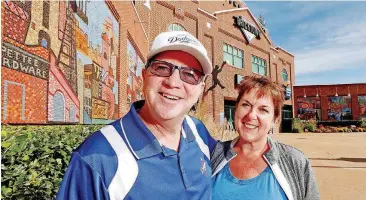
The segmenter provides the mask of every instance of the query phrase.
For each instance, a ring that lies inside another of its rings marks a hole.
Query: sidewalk
[[[321,195],[321,199],[328,200],[342,200],[347,199],[358,200],[362,200],[366,199],[366,133],[304,133],[300,134],[288,133],[281,133],[283,134],[271,135],[271,137],[282,142],[293,146],[301,150],[310,160],[316,175]]]

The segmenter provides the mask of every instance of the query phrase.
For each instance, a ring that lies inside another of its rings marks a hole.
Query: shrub
[[[343,127],[343,131],[346,132],[352,132],[351,129],[350,129],[347,127]]]
[[[331,130],[327,128],[324,130],[324,133],[332,133],[332,130]]]
[[[86,126],[82,125],[62,126],[3,126],[2,133],[2,142],[1,146],[2,158],[1,168],[2,172],[1,186],[2,184],[1,194],[3,199],[54,199],[67,166],[73,149],[77,147],[89,134],[102,127],[102,125],[92,125]]]
[[[321,124],[319,124],[319,129],[323,129],[325,127]]]
[[[213,138],[217,140],[225,141],[234,139],[237,135],[233,122],[231,123],[229,122],[225,119],[222,125],[218,124],[220,123],[215,123],[212,117],[207,114],[208,106],[209,105],[203,102],[202,103],[198,103],[195,110],[191,110],[189,114],[190,115],[195,117],[203,122]]]
[[[293,118],[292,121],[292,132],[297,133],[303,133],[304,131],[304,125],[302,121],[298,118]]]
[[[321,129],[316,129],[315,128],[314,133],[321,133],[322,132]]]
[[[308,120],[310,121],[306,121],[304,124],[304,129],[306,129],[310,132],[314,132],[315,129],[316,131],[317,125],[317,124],[315,120]]]
[[[366,128],[366,118],[362,118],[360,124],[361,129],[362,128]]]
[[[300,127],[293,127],[292,132],[295,133],[302,133],[305,131]]]
[[[318,122],[324,126],[339,126],[343,127],[347,126],[354,125],[358,127],[360,126],[361,122],[361,120],[345,120],[341,121],[324,121]]]
[[[338,132],[338,129],[335,127],[329,127],[329,130],[334,133]]]

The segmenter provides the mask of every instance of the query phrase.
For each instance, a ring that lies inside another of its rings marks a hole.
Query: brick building
[[[316,85],[298,86],[294,86],[294,108],[295,116],[301,119],[307,120],[310,119],[317,119],[323,121],[359,120],[361,118],[366,118],[366,83],[359,83],[357,84],[348,84],[326,85]]]
[[[148,50],[155,36],[162,32],[170,30],[185,30],[196,36],[205,45],[214,67],[218,70],[206,82],[205,91],[200,100],[209,115],[219,124],[225,119],[233,119],[234,106],[237,95],[236,85],[245,75],[261,75],[266,76],[283,85],[287,92],[287,98],[283,112],[283,117],[292,118],[292,86],[295,80],[294,73],[294,55],[281,48],[275,46],[270,38],[269,31],[253,15],[243,2],[235,1],[222,1],[218,2],[194,1],[175,2],[159,1],[147,3],[136,1],[131,2],[113,2],[115,8],[121,17],[120,41],[122,69],[125,69],[124,64],[132,62],[124,59],[134,60],[135,55],[125,56],[126,46],[133,47],[133,52],[145,63]],[[121,103],[121,109],[122,113],[128,112],[129,104]],[[133,70],[127,71],[121,70],[121,78],[131,75],[124,73],[135,74]],[[134,101],[138,99],[132,94],[128,94],[128,101]],[[134,85],[132,77],[128,84]],[[125,91],[125,86],[121,85],[121,91]],[[279,130],[277,125],[275,132]],[[128,89],[133,88],[128,85]],[[227,63],[223,64],[226,59]]]
[[[11,2],[7,4],[2,4],[2,11],[2,66],[1,71],[2,77],[1,81],[2,89],[2,123],[47,123],[47,82],[49,74],[48,67],[48,60],[49,52],[46,48],[24,45],[23,44],[26,38],[27,28],[30,23],[30,12],[28,4],[18,5]],[[26,95],[36,93],[37,96]]]
[[[194,0],[177,2],[173,1],[35,1],[14,1],[8,0],[2,2],[2,27],[3,33],[2,46],[9,40],[14,40],[21,50],[31,52],[38,58],[45,58],[38,63],[45,62],[47,77],[41,80],[41,86],[27,86],[27,90],[32,87],[42,89],[42,92],[33,91],[25,93],[25,99],[30,98],[41,99],[37,105],[45,109],[37,108],[26,102],[21,110],[12,110],[3,106],[3,123],[108,123],[124,115],[129,109],[131,103],[143,98],[141,72],[146,62],[146,56],[153,40],[158,34],[165,31],[186,30],[198,38],[206,48],[214,66],[214,73],[206,81],[205,90],[200,99],[201,104],[209,116],[218,123],[233,119],[235,101],[237,96],[236,84],[245,76],[250,75],[266,76],[283,85],[287,96],[282,116],[290,119],[293,115],[293,102],[292,87],[295,80],[294,73],[294,56],[280,47],[276,47],[270,37],[269,31],[265,28],[261,21],[255,18],[245,3],[232,0],[207,2]],[[12,75],[16,70],[2,64],[2,87],[4,92],[5,81],[13,78],[21,80],[24,73]],[[25,113],[24,120],[5,120],[4,116],[19,116],[26,110],[42,110],[42,119]],[[21,97],[21,89],[14,91],[10,99],[9,92],[1,94],[8,97],[7,105],[23,106],[18,101]],[[279,131],[279,125],[276,125],[275,132]],[[2,60],[7,59],[3,52]]]

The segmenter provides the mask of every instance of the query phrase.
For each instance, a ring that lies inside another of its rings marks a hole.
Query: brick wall
[[[234,21],[233,16],[243,16],[252,24],[259,26],[249,10],[245,8],[245,4],[238,1],[225,1],[209,2],[192,0],[182,2],[172,1],[151,1],[151,10],[144,6],[145,1],[107,1],[108,7],[118,22],[119,29],[118,38],[119,45],[117,61],[116,78],[118,82],[118,108],[113,108],[119,112],[116,116],[122,117],[129,109],[129,104],[127,104],[127,86],[126,82],[128,75],[127,41],[130,41],[142,62],[146,63],[146,56],[154,38],[160,33],[168,30],[168,25],[174,23],[180,24],[189,32],[196,36],[205,45],[213,64],[221,66],[223,59],[222,47],[224,42],[244,51],[244,68],[240,69],[229,65],[225,66],[223,71],[218,76],[219,80],[225,86],[225,90],[218,87],[201,95],[200,102],[206,104],[208,114],[218,122],[220,114],[224,111],[224,100],[235,100],[237,95],[234,85],[234,74],[244,75],[252,75],[251,59],[252,55],[265,59],[267,64],[267,76],[283,84],[281,74],[283,67],[287,70],[292,83],[294,83],[294,57],[281,48],[277,48],[268,37],[269,33],[262,33],[260,39],[255,39],[248,43],[239,29],[233,26]],[[45,31],[50,37],[51,45],[49,51],[56,55],[60,52],[60,46],[63,33],[57,30],[63,30],[66,17],[67,2],[51,3],[50,24],[49,30],[43,27],[40,19],[31,19],[27,13],[38,12],[42,4],[36,3],[28,9],[24,11],[25,15],[14,15],[9,7],[9,3],[2,2],[7,8],[2,7],[2,22],[12,22],[2,26],[3,31],[7,26],[12,30],[5,33],[16,40],[17,47],[30,51],[37,51],[32,53],[48,60],[48,55],[40,45],[35,43],[35,38],[40,30]],[[101,55],[89,49],[88,54],[89,58],[94,61]],[[79,92],[79,97],[74,94],[69,97],[76,96],[76,100],[72,100],[73,104],[82,100],[83,92]],[[207,77],[205,90],[212,86],[212,77]],[[57,89],[51,88],[48,94],[53,95]],[[82,65],[77,63],[80,69],[78,75],[82,75]],[[27,43],[38,47],[28,48]],[[292,99],[285,104],[292,105]],[[82,86],[82,77],[78,87]],[[51,82],[56,77],[49,77]],[[82,112],[83,103],[81,104],[80,113]],[[18,20],[16,24],[10,20]],[[32,23],[32,28],[29,28],[29,23]],[[38,16],[39,12],[33,15]]]
[[[261,33],[261,39],[255,39],[250,43],[247,42],[239,29],[233,26],[234,21],[232,16],[243,16],[253,24],[257,23],[248,9],[238,9],[238,2],[236,2],[236,7],[228,1],[222,2],[188,1],[183,2],[165,1],[150,2],[151,6],[151,10],[144,6],[144,2],[136,1],[134,2],[114,2],[117,11],[123,20],[121,20],[120,38],[121,68],[121,92],[120,96],[121,112],[123,114],[128,111],[128,107],[126,103],[124,84],[128,74],[122,69],[127,69],[126,50],[126,36],[127,34],[135,45],[135,50],[145,59],[152,42],[155,37],[160,33],[168,30],[168,25],[174,23],[180,24],[189,32],[196,36],[203,44],[206,48],[213,64],[221,66],[223,59],[222,47],[224,42],[240,49],[244,51],[244,69],[239,69],[229,65],[225,66],[223,71],[218,76],[219,80],[225,86],[225,90],[217,86],[214,90],[203,94],[200,101],[204,103],[208,109],[207,114],[218,122],[220,114],[224,111],[224,99],[236,100],[237,92],[234,87],[234,78],[235,74],[246,75],[252,75],[252,68],[251,57],[254,55],[266,60],[267,66],[267,76],[281,84],[285,83],[283,82],[281,72],[284,67],[287,71],[290,79],[291,88],[294,82],[294,56],[288,53],[283,49],[275,47],[271,40],[267,37],[268,33]],[[212,77],[207,77],[205,91],[212,85]],[[293,97],[285,103],[292,106]],[[245,4],[240,2],[240,7],[244,8]],[[228,12],[217,12],[217,11],[232,10]],[[216,11],[216,15],[212,14]]]
[[[47,123],[47,81],[42,79],[37,78],[33,76],[22,73],[2,66],[2,73],[1,85],[3,86],[2,91],[2,123],[18,123],[22,124],[27,123]],[[7,91],[7,95],[5,99],[5,95],[5,91]],[[6,109],[3,108],[6,104]],[[22,112],[24,113],[23,118],[22,116]],[[22,102],[24,98],[24,103]]]
[[[294,86],[294,111],[295,115],[293,116],[298,116],[298,107],[297,98],[303,98],[305,93],[307,97],[315,97],[318,93],[321,103],[322,114],[321,112],[322,120],[328,120],[327,114],[328,104],[328,97],[333,97],[336,93],[340,96],[348,96],[348,92],[351,96],[351,105],[352,119],[355,120],[359,119],[360,115],[359,107],[358,102],[358,96],[366,96],[366,83],[360,83],[356,84],[348,84],[326,85],[320,85],[298,86]]]
[[[5,35],[17,41],[18,42],[24,42],[25,38],[26,38],[27,30],[29,26],[30,19],[29,18],[29,14],[26,12],[15,3],[11,2],[12,1],[8,1],[6,2],[1,2],[2,6],[2,35]]]
[[[71,105],[74,106],[76,114],[76,122],[80,121],[79,120],[79,114],[80,104],[76,94],[75,94],[70,86],[66,80],[62,75],[61,71],[57,68],[55,55],[51,53],[50,58],[50,72],[49,76],[48,99],[48,103],[47,101],[49,111],[48,114],[48,119],[50,122],[54,121],[53,115],[54,116],[55,115],[53,106],[53,98],[56,93],[60,93],[63,97],[65,101],[65,105],[64,106],[65,110],[64,115],[64,122],[71,122],[69,116],[70,118],[70,109]]]

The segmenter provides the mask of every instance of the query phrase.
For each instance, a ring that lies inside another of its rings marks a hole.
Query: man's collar
[[[141,109],[145,102],[143,101],[138,101],[133,103],[131,107],[129,112],[120,120],[120,124],[122,131],[122,133],[126,141],[133,152],[137,159],[140,159],[154,156],[158,154],[162,153],[162,149],[157,139],[156,138],[143,122],[139,116],[137,110]],[[182,126],[183,130],[182,136],[189,142],[196,140],[192,131],[186,121],[185,119]]]

